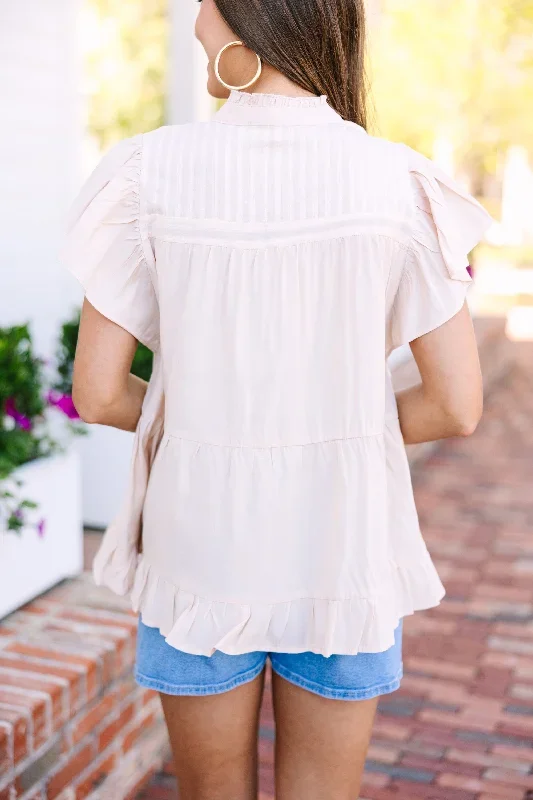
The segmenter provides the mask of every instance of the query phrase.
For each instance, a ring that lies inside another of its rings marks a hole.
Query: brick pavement
[[[473,438],[447,442],[414,472],[417,501],[425,537],[447,589],[447,596],[439,608],[410,617],[405,622],[405,677],[401,691],[382,700],[367,763],[362,797],[366,800],[533,800],[533,455],[533,346],[515,346],[519,361],[508,376],[494,387],[487,401],[483,422]],[[270,696],[267,690],[262,716],[260,749],[261,800],[273,800],[273,725]],[[171,767],[167,765],[138,796],[138,800],[174,800],[177,795]]]

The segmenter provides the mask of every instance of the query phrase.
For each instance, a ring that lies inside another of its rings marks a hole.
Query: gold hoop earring
[[[262,72],[262,61],[258,54],[254,53],[258,62],[257,72],[251,81],[241,86],[235,86],[227,83],[220,77],[220,60],[225,51],[233,47],[245,45],[242,41],[237,40],[229,43],[222,47],[215,60],[214,69],[217,80],[225,87],[230,90],[241,91],[250,87],[258,80]]]

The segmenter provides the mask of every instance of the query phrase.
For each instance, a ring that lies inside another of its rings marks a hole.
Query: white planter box
[[[82,458],[83,482],[83,521],[87,527],[106,528],[116,515],[125,495],[130,468],[134,434],[105,426],[90,426],[88,434],[80,439],[80,450]]]
[[[25,483],[20,488],[21,498],[31,500],[38,504],[38,508],[29,512],[28,516],[32,522],[42,519],[46,522],[44,534],[40,537],[35,527],[29,526],[18,534],[0,530],[0,618],[10,613],[63,579],[80,573],[83,568],[83,536],[81,506],[81,475],[80,460],[78,452],[74,449],[68,453],[30,463],[18,469],[14,476]]]

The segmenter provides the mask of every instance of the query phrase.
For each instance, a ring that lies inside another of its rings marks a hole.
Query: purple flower
[[[466,269],[472,279],[473,279],[473,267],[470,265],[468,265]]]
[[[17,411],[14,397],[8,397],[5,403],[5,412],[7,416],[11,417],[21,430],[30,431],[32,428],[32,422],[27,416]]]
[[[48,394],[48,403],[57,408],[71,420],[76,420],[80,419],[79,415],[74,405],[71,395],[56,393],[52,391]]]
[[[36,527],[37,527],[37,532],[39,537],[41,538],[45,535],[46,529],[46,521],[44,518],[40,519]]]

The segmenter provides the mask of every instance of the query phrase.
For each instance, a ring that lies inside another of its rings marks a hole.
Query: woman
[[[484,210],[431,162],[405,146],[374,138],[365,132],[363,0],[204,0],[195,30],[209,57],[209,93],[229,100],[210,122],[168,127],[120,143],[105,157],[74,204],[67,261],[86,289],[75,370],[74,399],[84,420],[137,432],[130,494],[116,523],[108,530],[95,565],[96,580],[121,593],[130,591],[140,615],[136,680],[161,692],[183,800],[246,800],[257,797],[257,730],[266,658],[272,662],[276,726],[276,797],[280,800],[341,800],[357,796],[378,697],[398,688],[401,677],[401,621],[404,616],[439,603],[444,592],[418,528],[404,444],[472,434],[481,415],[482,387],[476,345],[465,297],[469,281],[467,256],[491,221]],[[421,383],[394,396],[386,360],[392,349],[409,342],[420,371]],[[155,351],[155,368],[149,387],[128,372],[139,340]]]

